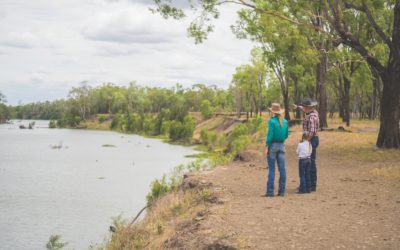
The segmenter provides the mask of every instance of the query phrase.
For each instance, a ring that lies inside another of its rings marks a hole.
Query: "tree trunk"
[[[295,104],[298,105],[299,105],[300,101],[300,97],[298,87],[298,78],[295,76],[293,76],[291,77],[294,83],[294,94]],[[300,109],[296,108],[298,109],[295,109],[295,118],[297,119],[301,119],[301,114]]]
[[[317,91],[316,93],[317,99],[319,106],[318,105],[319,109],[320,128],[324,128],[328,127],[327,120],[327,100],[326,89],[325,82],[326,84],[327,62],[327,56],[324,50],[322,50],[320,56],[320,61],[317,65],[316,81]],[[325,46],[323,46],[324,42],[322,42],[322,44],[321,48],[325,48]]]
[[[386,148],[400,148],[400,71],[400,1],[397,1],[394,8],[394,17],[392,41],[386,75],[382,74],[383,88],[380,111],[380,128],[376,146]]]
[[[281,88],[284,104],[285,114],[285,118],[288,122],[290,120],[289,103],[289,96],[288,84],[286,80],[287,79],[285,79],[281,81]]]
[[[372,81],[373,85],[373,92],[371,108],[371,119],[375,119],[377,116],[379,108],[379,101],[381,97],[381,90],[380,77],[378,73],[375,69],[372,68],[371,70],[373,77]]]
[[[350,79],[348,79],[345,75],[343,78],[344,87],[343,106],[343,121],[346,122],[346,126],[350,126],[350,86],[351,84]]]
[[[381,99],[380,122],[380,128],[378,137],[376,145],[381,148],[400,148],[400,140],[399,117],[399,106],[400,94],[398,93],[400,88],[400,70],[396,70],[398,71],[397,80],[395,76],[388,76],[384,81],[383,94]]]
[[[285,114],[285,118],[288,122],[290,119],[289,103],[289,101],[288,90],[284,95],[284,102]]]
[[[341,103],[338,104],[339,108],[339,117],[343,119],[341,120],[344,121],[344,115],[343,104]]]
[[[265,77],[264,76],[264,71],[260,77],[259,75],[259,90],[258,107],[259,115],[261,118],[262,114],[262,95],[263,85],[265,81],[264,82]]]
[[[289,88],[288,83],[289,85],[287,78],[278,67],[274,70],[275,72],[275,74],[279,80],[281,88],[281,92],[284,100],[285,118],[288,122],[290,120],[289,103],[289,95],[288,97],[289,92]]]

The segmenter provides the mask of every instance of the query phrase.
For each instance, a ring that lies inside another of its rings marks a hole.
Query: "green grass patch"
[[[211,153],[205,152],[203,153],[199,153],[195,154],[185,155],[185,158],[189,158],[204,159],[209,158],[211,155]]]

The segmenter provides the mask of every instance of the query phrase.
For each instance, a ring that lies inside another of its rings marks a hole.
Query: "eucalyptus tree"
[[[337,1],[327,0],[322,2],[324,16],[329,23],[333,34],[337,38],[339,42],[351,48],[358,53],[365,59],[372,69],[382,80],[383,86],[380,109],[380,128],[377,143],[377,147],[392,148],[400,148],[400,44],[400,0],[371,0]],[[360,21],[367,22],[371,28],[364,30],[358,30],[354,29],[354,21]],[[367,42],[359,37],[366,37],[368,31],[370,38]],[[362,19],[358,18],[360,16],[364,17]]]
[[[0,90],[0,103],[6,103],[7,101],[6,97]]]
[[[77,109],[79,112],[80,116],[82,120],[85,120],[90,113],[91,108],[90,101],[90,97],[92,89],[88,84],[88,83],[84,81],[83,83],[82,81],[78,87],[74,87],[70,90],[69,95],[69,96],[72,100],[74,105]]]
[[[350,105],[351,103],[351,99],[350,92],[352,84],[355,81],[354,76],[355,72],[363,65],[365,66],[365,61],[362,60],[361,56],[354,52],[349,48],[340,46],[333,54],[331,57],[332,63],[332,70],[334,70],[335,76],[334,80],[332,82],[333,87],[336,91],[337,99],[335,103],[339,105],[339,114],[343,122],[345,122],[347,126],[350,126],[351,109]],[[364,72],[366,77],[362,80],[362,84],[365,86],[370,83],[369,79],[371,74],[368,72]]]
[[[185,105],[192,111],[199,111],[202,103],[205,100],[209,101],[211,104],[215,103],[216,94],[217,88],[215,85],[212,85],[208,86],[204,84],[195,84],[190,88],[186,89],[184,93],[185,99]]]
[[[7,107],[5,103],[7,102],[6,100],[6,96],[4,95],[0,92],[0,123],[2,123],[9,119],[10,117],[10,111],[8,107]]]
[[[275,1],[257,0],[188,0],[193,8],[199,10],[199,15],[190,25],[188,29],[189,34],[194,37],[196,42],[202,42],[213,29],[212,20],[219,17],[219,6],[229,3],[234,3],[261,13],[272,16],[303,28],[322,38],[314,45],[321,51],[320,61],[317,67],[317,82],[323,83],[328,61],[326,54],[322,53],[330,48],[327,43],[336,45],[343,44],[351,48],[362,56],[381,79],[383,86],[380,109],[380,127],[376,146],[386,148],[400,148],[400,14],[400,0],[320,0],[316,1],[300,0]],[[182,18],[186,15],[183,10],[173,7],[173,0],[154,0],[156,6],[154,10],[160,13],[165,17]],[[368,23],[371,29],[353,29],[364,22]],[[283,7],[275,9],[270,7],[270,3],[283,4]],[[319,98],[323,107],[327,98],[322,94]],[[367,44],[360,37],[367,37],[366,33],[371,36]],[[381,57],[374,52],[382,50],[385,56]],[[320,84],[318,88],[326,88]],[[357,18],[361,16],[365,18]]]
[[[263,98],[266,87],[266,80],[267,68],[262,56],[261,51],[254,49],[252,52],[252,63],[247,65],[243,65],[236,68],[236,73],[233,75],[232,84],[233,89],[235,89],[235,100],[238,112],[242,111],[243,108],[248,115],[249,111],[251,117],[253,113],[256,115],[260,113],[261,115],[261,107],[263,102]]]
[[[95,108],[96,109],[98,113],[107,113],[111,114],[113,110],[114,104],[116,102],[117,94],[120,90],[120,87],[119,87],[112,83],[103,83],[102,85],[95,88],[93,90],[91,95],[93,103],[93,108]]]
[[[318,57],[317,52],[309,45],[307,37],[300,33],[299,29],[294,24],[288,24],[286,20],[278,19],[273,16],[260,13],[251,9],[248,9],[239,11],[240,20],[234,32],[241,38],[249,38],[260,43],[263,53],[264,59],[268,66],[274,73],[280,83],[282,96],[285,109],[285,118],[290,120],[290,106],[289,85],[293,82],[294,98],[296,103],[300,102],[299,84],[306,72],[306,68],[315,67],[318,61],[314,59]],[[283,6],[275,5],[275,9]]]
[[[255,104],[256,110],[256,115],[258,112],[261,117],[262,108],[263,106],[266,87],[267,73],[268,69],[261,50],[257,49],[253,49],[251,53],[252,55],[251,61],[253,66],[256,83],[255,90],[256,94],[254,95],[253,96],[253,100]]]
[[[236,112],[240,115],[242,111],[246,112],[247,120],[249,117],[249,113],[253,111],[250,97],[252,93],[252,85],[254,84],[254,80],[252,76],[252,70],[250,65],[243,65],[236,68],[236,72],[232,78],[232,88],[234,92]]]

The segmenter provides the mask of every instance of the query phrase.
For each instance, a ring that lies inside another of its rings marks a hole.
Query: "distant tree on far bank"
[[[0,123],[3,123],[10,119],[10,111],[6,104],[5,105],[6,101],[7,103],[6,96],[0,92]]]

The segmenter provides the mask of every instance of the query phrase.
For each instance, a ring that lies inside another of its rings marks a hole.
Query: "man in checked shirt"
[[[295,108],[299,108],[304,111],[305,115],[303,122],[303,133],[306,132],[310,133],[312,136],[310,142],[312,146],[311,163],[310,173],[311,175],[311,191],[316,191],[317,181],[316,155],[316,150],[319,144],[318,129],[319,131],[319,115],[315,107],[318,103],[307,97],[300,105],[295,105],[294,104]]]

